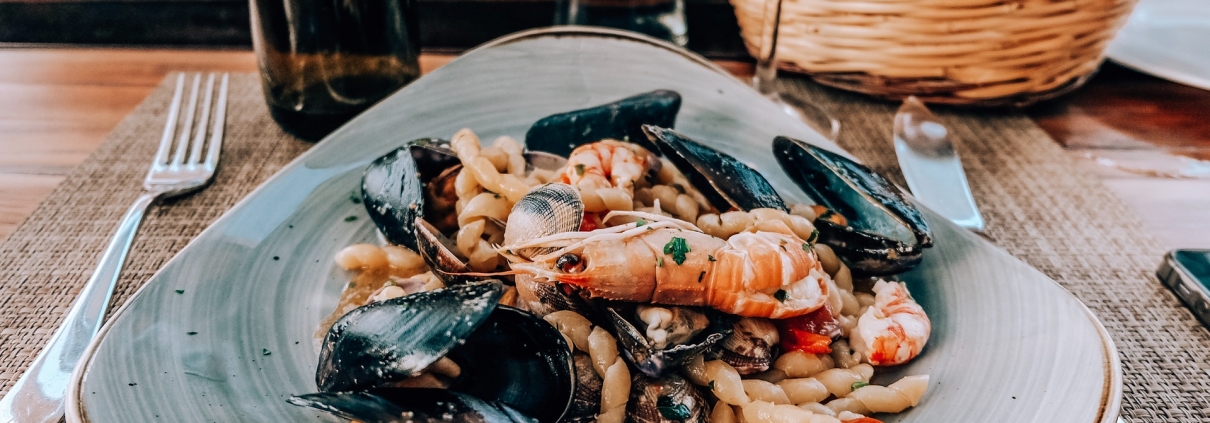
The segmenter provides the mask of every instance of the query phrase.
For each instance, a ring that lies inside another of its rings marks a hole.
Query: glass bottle
[[[272,118],[288,132],[307,140],[318,140],[354,116],[419,76],[419,38],[414,0],[250,0],[252,34],[265,96]]]

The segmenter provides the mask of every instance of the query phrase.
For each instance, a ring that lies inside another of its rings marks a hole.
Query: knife
[[[948,130],[940,121],[918,98],[912,96],[906,99],[894,119],[894,144],[900,167],[911,192],[922,204],[964,228],[981,232],[984,228],[984,221],[975,203],[959,157],[949,137]]]

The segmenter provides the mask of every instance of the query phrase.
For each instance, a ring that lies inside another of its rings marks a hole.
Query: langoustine
[[[673,305],[708,306],[732,314],[751,317],[786,318],[811,312],[824,305],[829,295],[828,279],[809,244],[784,226],[771,225],[763,230],[738,234],[725,241],[703,233],[690,223],[658,215],[639,212],[610,212],[604,221],[620,216],[636,220],[632,223],[586,232],[558,233],[498,248],[510,260],[513,271],[547,281],[567,284],[584,290],[589,296],[616,300]],[[513,253],[518,250],[534,247],[557,247],[553,252],[526,258]]]

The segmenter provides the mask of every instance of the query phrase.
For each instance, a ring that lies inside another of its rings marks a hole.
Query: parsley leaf
[[[773,294],[774,298],[778,300],[780,302],[784,302],[786,298],[787,293],[784,289],[780,289]]]
[[[343,220],[346,222],[351,222],[356,220],[359,218],[356,216],[348,216]]]
[[[689,408],[684,404],[675,403],[671,397],[666,395],[658,397],[657,402],[657,409],[664,419],[678,421],[684,421],[690,418],[692,414]]]
[[[664,246],[663,253],[667,255],[672,255],[673,259],[678,265],[682,265],[687,259],[686,254],[691,251],[691,250],[686,241],[686,239],[678,237],[672,237],[670,241]]]
[[[657,258],[657,267],[663,267],[664,263],[664,261],[663,256],[661,256]]]
[[[636,221],[636,227],[641,227],[647,224],[647,220],[641,218]]]
[[[813,229],[812,233],[806,241],[810,244],[813,244],[817,242],[819,237],[819,233],[818,229]]]
[[[851,389],[854,390],[870,385],[868,382],[862,381],[856,381],[858,382],[853,382],[851,385]]]
[[[710,390],[714,390],[715,388],[715,382],[716,381],[712,380],[708,382],[708,387]]]
[[[271,355],[271,353],[270,351],[266,349],[262,349],[262,355],[266,356]]]
[[[574,166],[576,171],[577,176],[583,176],[585,172],[585,165],[583,164],[578,164]]]
[[[712,255],[708,255],[708,260],[711,262],[715,262],[718,260]]]
[[[185,291],[182,289],[178,289],[174,291],[178,294],[183,294]]]

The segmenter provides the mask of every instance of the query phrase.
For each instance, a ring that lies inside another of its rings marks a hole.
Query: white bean
[[[705,363],[706,377],[710,380],[709,384],[715,396],[724,402],[734,405],[743,405],[749,403],[750,400],[745,393],[744,388],[739,374],[733,367],[726,363],[719,360],[713,360]]]
[[[631,376],[628,368],[623,359],[619,358],[607,369],[603,378],[601,396],[601,409],[603,414],[617,407],[624,407],[629,397],[629,393],[631,386]]]
[[[781,387],[772,383],[763,380],[755,379],[741,380],[745,392],[749,398],[755,401],[763,401],[775,404],[790,404],[791,402],[786,393]]]
[[[601,377],[604,377],[609,367],[618,360],[619,355],[614,337],[606,330],[598,326],[593,328],[588,337],[589,348],[588,349],[594,368]]]

